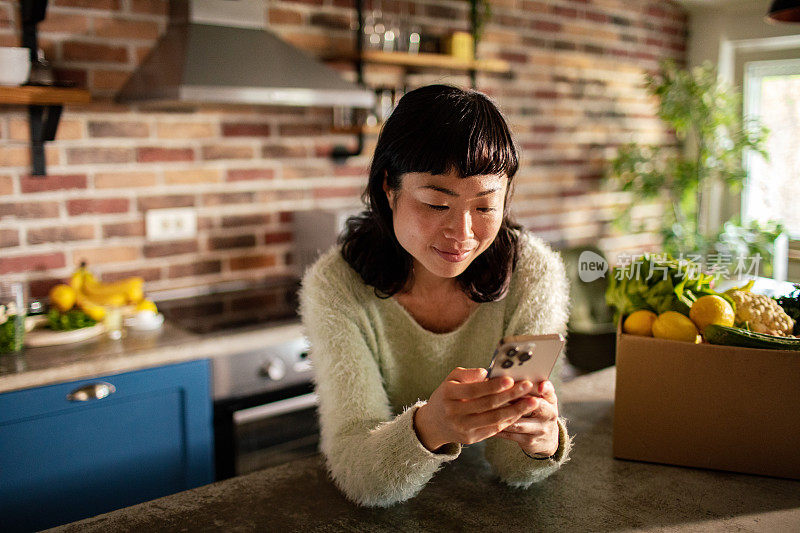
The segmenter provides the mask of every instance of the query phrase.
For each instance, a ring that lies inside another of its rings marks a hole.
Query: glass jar
[[[117,306],[113,306],[105,306],[105,316],[103,322],[108,337],[114,340],[120,340],[123,336],[123,320],[121,307]]]
[[[24,342],[26,311],[23,284],[19,282],[0,281],[0,354],[14,354],[22,351]]]

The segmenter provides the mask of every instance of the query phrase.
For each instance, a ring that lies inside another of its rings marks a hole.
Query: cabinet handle
[[[96,383],[88,384],[76,389],[66,396],[69,401],[79,402],[83,402],[95,399],[102,399],[117,391],[114,385],[106,382],[98,382]]]

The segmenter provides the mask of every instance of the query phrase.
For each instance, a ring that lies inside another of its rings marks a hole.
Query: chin
[[[444,260],[434,253],[434,257],[428,263],[423,265],[432,273],[437,276],[444,278],[455,278],[464,272],[469,266],[474,258],[475,257],[471,256],[462,261],[453,263]]]

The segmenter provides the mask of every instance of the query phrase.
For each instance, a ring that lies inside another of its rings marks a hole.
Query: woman
[[[458,457],[461,446],[486,440],[485,456],[501,479],[512,486],[526,487],[549,476],[567,459],[570,442],[563,420],[558,417],[557,399],[552,383],[515,382],[507,377],[487,380],[485,371],[498,340],[507,335],[566,332],[568,289],[561,259],[539,239],[523,232],[509,220],[510,185],[519,163],[507,124],[493,103],[481,93],[434,84],[405,94],[384,126],[375,149],[365,196],[369,209],[349,221],[339,245],[324,253],[304,275],[300,310],[310,343],[320,404],[321,448],[333,479],[346,496],[362,505],[386,506],[416,496],[441,465]]]

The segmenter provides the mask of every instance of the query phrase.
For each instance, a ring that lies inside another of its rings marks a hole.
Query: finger
[[[535,402],[529,412],[525,413],[524,417],[538,419],[547,421],[554,420],[558,417],[558,409],[557,404],[553,404],[548,402],[542,398],[535,398]]]
[[[508,426],[503,430],[512,433],[525,434],[535,436],[540,436],[549,433],[552,429],[553,420],[544,420],[526,417],[523,416],[513,423]]]
[[[529,456],[537,454],[548,455],[554,454],[557,450],[557,443],[555,447],[549,441],[547,437],[532,437],[528,435],[506,432],[495,433],[495,436],[518,443]]]
[[[494,395],[512,388],[514,385],[514,380],[508,376],[489,379],[486,381],[465,383],[453,381],[449,381],[448,386],[444,391],[445,399],[456,400],[469,400],[487,396]]]
[[[461,383],[465,383],[480,382],[484,381],[487,375],[487,370],[483,368],[469,368],[457,367],[447,376],[446,381],[453,381]]]
[[[526,380],[521,382],[513,383],[512,387],[497,393],[486,395],[461,402],[460,408],[460,413],[465,414],[474,414],[493,410],[502,407],[519,398],[529,393],[535,387],[530,381]]]
[[[534,433],[520,433],[512,431],[509,428],[497,433],[496,436],[519,443],[525,448],[529,454],[541,453],[554,454],[558,447],[558,432],[547,428],[543,431]]]
[[[557,398],[553,384],[548,380],[538,383],[538,396],[542,398],[548,402],[552,404],[557,404]]]
[[[508,430],[504,430],[497,433],[494,436],[526,445],[530,444],[530,437],[523,434],[516,433],[510,432]]]
[[[531,410],[533,398],[525,396],[508,405],[493,410],[475,414],[468,416],[468,421],[471,427],[477,428],[486,427],[495,427],[502,425],[502,429],[515,422],[527,412]]]

